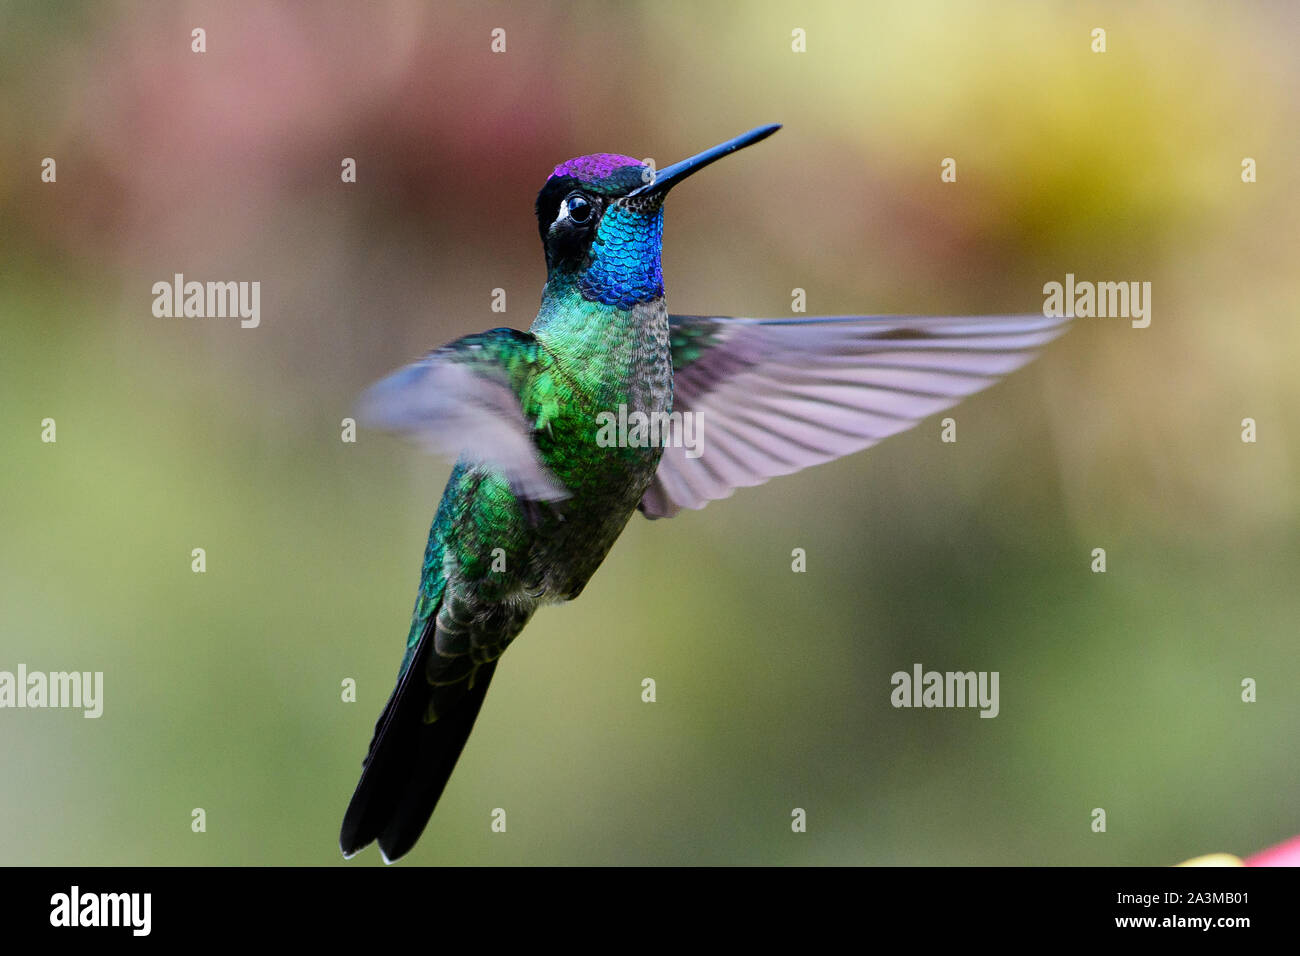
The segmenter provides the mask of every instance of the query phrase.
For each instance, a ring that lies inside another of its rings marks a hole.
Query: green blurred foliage
[[[503,321],[489,310],[492,288],[508,290],[507,325],[527,327],[544,275],[530,203],[552,165],[574,154],[614,150],[670,162],[761,122],[784,121],[785,131],[673,192],[664,265],[675,310],[781,316],[800,286],[813,313],[1037,311],[1051,279],[1152,281],[1152,327],[1085,318],[1030,368],[958,408],[958,444],[940,444],[936,419],[867,452],[653,525],[637,517],[579,602],[541,612],[512,649],[414,863],[1164,864],[1215,850],[1244,854],[1298,832],[1299,450],[1296,7],[1284,4],[1043,3],[286,4],[202,3],[176,8],[140,3],[0,7],[0,427],[5,438],[0,480],[0,668],[104,670],[105,716],[93,722],[72,711],[0,711],[0,863],[337,864],[336,829],[400,658],[427,525],[449,468],[381,435],[342,444],[338,424],[365,383],[427,348]],[[889,675],[919,661],[928,668],[1001,672],[1001,716],[891,708]],[[152,317],[150,286],[174,275],[262,281],[262,325]],[[341,157],[358,157],[359,183],[338,183]],[[208,54],[188,52],[194,25],[208,29]],[[1240,182],[1242,156],[1258,159],[1259,183]],[[1259,702],[1240,703],[1241,678],[1259,680]],[[39,182],[42,157],[58,159],[58,183]],[[508,809],[508,834],[489,832],[492,808]],[[939,183],[939,161],[957,159],[958,183]],[[488,52],[494,26],[507,28],[508,53]],[[58,444],[39,442],[42,418],[58,420]],[[808,833],[790,833],[791,808],[808,810]],[[1109,572],[1089,572],[1092,548],[1107,548]],[[808,549],[808,573],[790,573],[793,547]],[[190,808],[206,808],[207,833],[190,833]],[[1094,26],[1107,28],[1108,53],[1089,52]],[[1238,439],[1245,416],[1258,419],[1258,444]],[[191,548],[207,549],[207,573],[190,572]],[[1089,831],[1092,807],[1108,811],[1106,834]],[[807,30],[808,53],[790,52],[792,28]],[[645,676],[657,679],[658,703],[640,703]],[[345,677],[358,682],[358,703],[340,702]]]

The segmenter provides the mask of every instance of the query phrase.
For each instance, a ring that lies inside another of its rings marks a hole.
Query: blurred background
[[[670,163],[760,123],[783,121],[783,132],[675,189],[667,205],[664,271],[674,311],[785,316],[798,286],[812,314],[1038,312],[1046,281],[1151,281],[1152,323],[1083,318],[1030,367],[957,408],[958,443],[941,444],[937,417],[866,452],[653,524],[637,517],[577,603],[542,610],[505,657],[469,745],[412,863],[1167,864],[1216,850],[1244,855],[1299,832],[1300,389],[1297,6],[1287,3],[1057,3],[655,3],[7,3],[0,5],[0,515],[0,669],[104,671],[103,718],[66,710],[0,711],[0,862],[12,864],[338,864],[337,829],[400,659],[427,529],[450,466],[385,435],[340,441],[340,422],[366,384],[430,348],[475,330],[531,324],[545,275],[531,203],[553,165],[572,156],[607,150]],[[927,669],[1000,671],[1001,714],[892,708],[890,674],[919,662]],[[154,318],[151,285],[173,277],[261,282],[261,320]],[[957,159],[957,183],[940,183],[942,158]],[[342,158],[357,159],[357,183],[340,182]],[[658,703],[641,703],[642,678],[657,680]],[[489,832],[495,807],[507,809],[507,834]],[[1242,158],[1258,161],[1258,183],[1241,182]],[[790,572],[794,547],[807,549],[807,574]],[[1258,443],[1240,441],[1244,417],[1258,421]],[[792,808],[807,810],[807,833],[791,833]],[[1245,677],[1258,680],[1258,703],[1240,701]],[[206,30],[207,53],[190,52],[192,28]],[[506,289],[508,313],[491,312],[492,289]],[[39,440],[45,417],[57,420],[57,444]],[[1091,52],[1093,27],[1107,30],[1107,53]],[[57,182],[41,182],[42,158],[57,160]],[[190,571],[194,547],[206,549],[207,573]],[[1107,549],[1107,573],[1089,570],[1096,547]],[[194,807],[207,811],[206,833],[190,832]],[[1107,833],[1090,830],[1095,807],[1107,810]]]

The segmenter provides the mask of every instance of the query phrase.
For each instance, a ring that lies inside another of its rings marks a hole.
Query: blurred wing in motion
[[[470,336],[433,351],[418,362],[401,369],[369,388],[360,399],[359,418],[364,425],[403,434],[420,442],[428,451],[454,460],[458,458],[488,467],[505,475],[517,497],[535,501],[552,501],[567,497],[567,492],[540,459],[532,437],[532,424],[526,418],[519,399],[520,380],[541,348],[529,333],[500,328],[485,334]]]
[[[672,517],[682,508],[701,509],[708,501],[729,496],[737,487],[750,486],[864,449],[954,404],[1030,361],[1039,349],[1064,331],[1067,319],[1037,315],[969,317],[832,317],[770,320],[672,315],[669,320],[675,382],[674,415],[659,468],[639,507],[649,518]],[[677,411],[696,417],[696,449],[685,448]]]

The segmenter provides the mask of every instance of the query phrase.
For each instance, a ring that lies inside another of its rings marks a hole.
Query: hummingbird
[[[397,683],[379,719],[339,836],[345,858],[376,840],[386,863],[406,855],[423,833],[473,727],[501,655],[540,606],[576,599],[637,510],[650,519],[667,518],[753,485],[866,448],[952,405],[1023,365],[1062,330],[1066,320],[1038,315],[972,317],[852,316],[763,319],[668,313],[661,267],[663,208],[667,193],[695,172],[774,133],[780,124],[761,126],[662,170],[628,156],[600,152],[557,165],[536,197],[535,210],[548,270],[539,310],[528,332],[501,327],[446,344],[372,386],[360,399],[362,424],[405,435],[455,463],[431,527]],[[684,440],[692,421],[697,442]]]

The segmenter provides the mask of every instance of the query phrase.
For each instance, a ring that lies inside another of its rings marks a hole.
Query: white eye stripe
[[[556,218],[556,223],[569,217],[568,199],[566,198],[561,203],[558,214]]]

